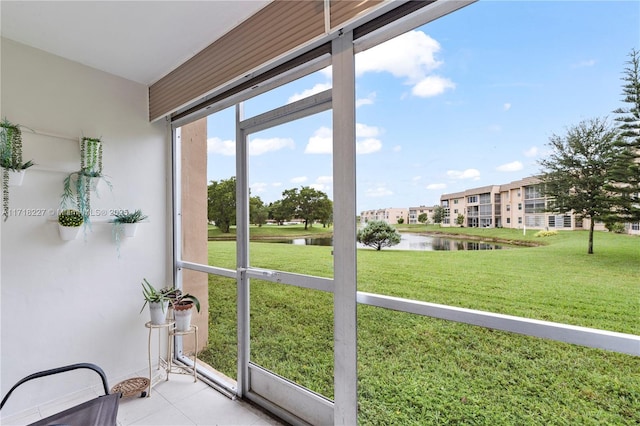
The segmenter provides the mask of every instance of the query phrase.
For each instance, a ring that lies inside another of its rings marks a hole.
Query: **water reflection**
[[[382,249],[385,250],[405,250],[428,251],[446,251],[469,250],[493,250],[510,248],[513,246],[477,241],[461,240],[406,233],[401,233],[401,242],[395,246]],[[332,246],[332,238],[299,238],[295,239],[270,240],[267,242],[284,243],[298,245],[309,245]],[[372,249],[359,243],[357,248]]]

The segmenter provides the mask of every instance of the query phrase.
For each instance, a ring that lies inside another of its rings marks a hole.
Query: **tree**
[[[320,201],[318,205],[318,214],[316,220],[320,222],[325,228],[333,223],[333,205],[332,201],[327,198]]]
[[[399,224],[403,224],[404,222],[404,218],[401,217],[397,219],[397,223]]]
[[[217,181],[212,181],[208,187],[208,220],[214,222],[216,226],[220,228],[221,232],[228,233],[231,225],[235,224],[236,214],[236,178],[232,177],[228,179]]]
[[[435,205],[437,206],[434,206],[433,221],[434,223],[439,224],[443,222],[445,211],[443,207],[439,205]]]
[[[282,202],[286,211],[293,212],[292,216],[295,216],[304,220],[305,226],[305,230],[312,225],[314,221],[323,219],[328,220],[328,214],[332,209],[332,203],[328,198],[327,194],[323,192],[307,186],[304,186],[299,189],[295,188],[283,191],[283,197]]]
[[[464,224],[465,216],[462,214],[458,214],[458,216],[456,218],[456,224],[460,226],[463,226]]]
[[[610,181],[606,188],[614,194],[616,207],[610,217],[605,220],[609,223],[622,222],[640,222],[640,52],[632,48],[622,79],[625,83],[622,88],[623,102],[630,106],[622,107],[612,111],[617,115],[616,120],[621,137],[618,143],[621,151],[610,171]]]
[[[425,213],[421,213],[418,217],[418,222],[423,224],[428,223],[428,215]]]
[[[269,217],[277,222],[278,225],[282,225],[286,221],[292,218],[293,213],[285,206],[282,200],[278,200],[273,202],[269,206]]]
[[[596,118],[580,122],[577,126],[570,127],[565,136],[552,135],[548,144],[552,152],[549,157],[540,161],[543,171],[541,177],[543,193],[552,200],[546,210],[563,214],[572,210],[578,219],[586,218],[590,220],[588,253],[593,255],[593,234],[595,221],[605,219],[615,206],[614,196],[606,188],[609,178],[609,171],[622,149],[617,144],[619,133],[604,120]]]
[[[268,209],[258,195],[249,199],[250,211],[250,223],[257,225],[260,227],[265,224],[268,218],[269,213]]]
[[[401,237],[396,229],[384,221],[374,221],[369,222],[365,227],[358,231],[357,236],[357,241],[367,246],[372,247],[379,251],[384,247],[390,247],[400,243]]]

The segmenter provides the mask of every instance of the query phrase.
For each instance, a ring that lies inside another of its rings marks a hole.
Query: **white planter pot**
[[[21,186],[23,181],[26,170],[17,171],[9,170],[9,176],[8,185],[11,186]]]
[[[168,300],[163,302],[150,302],[149,305],[150,317],[151,323],[157,325],[166,323],[166,319],[168,311]]]
[[[134,237],[136,234],[138,224],[136,223],[124,223],[122,224],[121,224],[123,228],[123,233],[125,237]]]
[[[176,331],[181,332],[188,331],[191,326],[191,321],[193,308],[187,309],[174,309],[175,327]]]
[[[59,234],[62,240],[67,241],[76,239],[80,231],[81,227],[81,226],[74,227],[64,226],[60,224],[58,224],[58,226]]]

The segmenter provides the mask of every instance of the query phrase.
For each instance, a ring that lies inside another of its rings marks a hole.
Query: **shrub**
[[[371,221],[362,229],[357,232],[357,241],[367,246],[380,250],[384,247],[390,247],[400,243],[401,237],[396,229],[384,221]]]
[[[546,237],[553,236],[558,234],[558,231],[539,231],[535,234],[533,235],[536,237]]]
[[[625,228],[624,224],[617,222],[613,222],[615,223],[605,223],[605,226],[608,231],[614,233],[621,234],[625,232]]]

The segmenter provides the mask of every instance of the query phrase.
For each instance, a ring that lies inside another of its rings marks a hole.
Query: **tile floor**
[[[159,382],[153,387],[150,398],[126,398],[121,400],[118,412],[118,426],[140,426],[144,425],[157,426],[169,425],[180,426],[236,425],[259,426],[279,426],[283,424],[245,402],[231,399],[200,381],[194,382],[192,376],[180,375],[171,375],[170,380]],[[7,418],[3,418],[0,423],[4,426],[28,424],[94,397],[85,395],[73,397]]]

